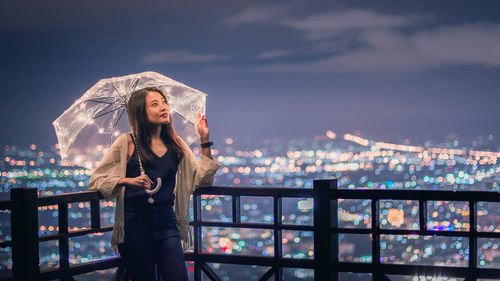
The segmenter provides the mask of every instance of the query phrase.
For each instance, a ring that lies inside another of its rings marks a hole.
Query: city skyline
[[[440,138],[451,132],[470,137],[477,134],[500,136],[500,100],[498,79],[500,72],[500,20],[497,16],[500,6],[495,0],[472,3],[465,1],[423,1],[403,4],[397,1],[360,2],[282,1],[220,1],[213,3],[198,1],[178,2],[146,1],[139,4],[132,1],[109,2],[91,1],[80,3],[53,1],[49,3],[7,1],[0,4],[0,71],[1,94],[0,117],[4,131],[0,138],[0,144],[24,145],[34,143],[48,146],[57,142],[51,123],[75,100],[100,79],[151,70],[159,72],[207,93],[207,118],[214,139],[250,137],[254,139],[291,136],[298,137],[319,135],[330,129],[341,134],[359,131],[368,135],[398,134],[410,138],[425,136]]]
[[[470,147],[461,139],[451,139],[444,143],[436,142],[423,146],[405,144],[404,139],[394,143],[375,141],[351,135],[339,136],[332,132],[314,138],[254,143],[254,148],[241,148],[239,143],[228,138],[213,151],[213,155],[224,166],[215,176],[214,186],[253,186],[257,188],[273,186],[312,188],[312,178],[337,178],[339,189],[362,189],[483,191],[498,192],[500,169],[497,162],[500,153],[483,150],[489,143],[478,143]],[[44,151],[35,144],[28,147],[3,147],[0,151],[1,185],[0,195],[7,199],[9,189],[22,186],[36,187],[42,196],[85,190],[91,171],[86,169],[61,163],[56,150]],[[381,238],[381,263],[428,264],[446,266],[468,266],[469,240],[462,238],[447,238],[437,239],[433,236],[389,235]],[[273,254],[268,230],[263,232],[241,231],[237,229],[207,228],[203,235],[203,249],[210,253],[269,256]],[[470,207],[467,201],[428,201],[426,230],[433,231],[468,231],[471,226],[469,218]],[[418,214],[419,204],[411,200],[380,200],[380,226],[384,229],[418,230],[420,225]],[[82,237],[70,241],[70,262],[76,264],[112,256],[109,246],[109,232],[101,236]],[[371,228],[370,200],[338,199],[338,221],[341,228]],[[241,222],[270,224],[274,221],[272,200],[244,195],[241,199]],[[368,235],[360,237],[341,234],[339,238],[339,260],[365,263],[371,261]],[[202,220],[231,222],[232,206],[231,196],[204,196],[200,202]],[[311,225],[312,201],[301,198],[283,198],[283,224]],[[299,259],[309,258],[314,254],[310,232],[285,232],[283,234],[284,256]],[[498,232],[499,203],[478,202],[476,231],[487,232]],[[90,202],[81,202],[69,205],[70,231],[88,229]],[[498,267],[498,242],[493,239],[479,239],[478,244],[481,254],[478,258],[478,267]],[[40,209],[39,234],[43,236],[57,232],[57,206],[47,206]],[[42,269],[57,267],[57,246],[53,243],[43,243],[40,248]],[[101,204],[103,226],[112,225],[114,202],[105,200]],[[221,276],[238,274],[242,271],[217,265]],[[5,215],[0,230],[7,239],[10,234]],[[0,266],[0,273],[8,267],[10,261],[7,257]],[[199,149],[195,148],[194,153],[199,155]],[[301,276],[297,271],[290,275]]]

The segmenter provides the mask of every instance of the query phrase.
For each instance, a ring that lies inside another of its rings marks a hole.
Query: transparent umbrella
[[[163,91],[169,101],[172,121],[177,134],[189,145],[199,139],[195,128],[197,111],[205,115],[206,94],[160,74],[153,72],[144,72],[136,74],[100,80],[53,122],[57,137],[62,160],[78,166],[93,169],[116,138],[122,134],[131,132],[126,111],[126,104],[132,92],[147,87],[158,87]]]

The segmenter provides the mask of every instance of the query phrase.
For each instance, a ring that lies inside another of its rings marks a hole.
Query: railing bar
[[[479,238],[500,238],[500,232],[476,232],[475,236]]]
[[[500,198],[496,192],[480,191],[462,191],[458,192],[452,191],[418,190],[357,190],[339,189],[331,191],[331,198],[335,197],[347,199],[389,199],[393,200],[397,199],[412,200],[422,200],[445,201],[467,201],[471,200],[475,201],[496,202],[500,202]]]
[[[199,223],[195,223],[194,221],[189,223],[193,226],[204,227],[223,227],[246,228],[264,229],[293,230],[314,231],[314,226],[304,225],[292,225],[274,224],[276,223],[270,224],[265,224],[243,223],[239,223],[217,222],[210,222],[204,221]]]
[[[270,269],[265,272],[263,276],[260,277],[258,281],[268,281],[271,276],[275,273],[275,267],[271,267]]]
[[[0,244],[0,248],[2,248],[11,247],[12,245],[12,241],[10,240],[4,240],[6,241],[1,241]]]
[[[385,235],[420,235],[433,236],[456,237],[472,237],[472,233],[465,231],[437,231],[427,230],[422,232],[413,230],[404,230],[384,229],[380,229],[378,233]],[[372,233],[370,229],[338,228],[331,228],[331,233],[354,234],[368,234]],[[500,232],[477,232],[474,236],[481,238],[500,238]]]
[[[94,200],[100,200],[105,198],[98,192],[92,191],[83,191],[81,192],[77,192],[60,194],[56,195],[46,196],[39,197],[38,206],[44,206],[55,205],[63,201],[69,203],[80,202]]]
[[[471,235],[469,238],[469,267],[471,271],[470,279],[476,280],[477,259],[478,252],[477,249],[477,239],[478,241],[477,234],[477,208],[476,201],[472,200],[468,200],[469,208],[469,220],[470,228],[469,228]]]
[[[233,223],[240,223],[241,221],[241,207],[240,196],[238,195],[233,195],[232,198],[232,218]]]
[[[202,270],[200,266],[201,262],[199,261],[194,261],[194,281],[202,281],[201,276],[201,274]]]
[[[282,257],[282,230],[279,228],[282,227],[282,198],[278,196],[273,196],[273,205],[274,227],[274,260],[276,265],[281,261]],[[276,270],[275,278],[279,278],[280,273]]]
[[[283,281],[283,267],[279,266],[278,266],[276,267],[275,268],[275,273],[274,271],[275,281]]]
[[[314,268],[314,259],[302,259],[282,258],[280,262],[276,263],[274,257],[250,256],[236,256],[220,254],[205,254],[205,253],[196,255],[193,253],[186,253],[185,256],[187,260],[197,260],[201,262],[219,263],[236,264],[258,265],[265,266],[293,267],[302,268]]]
[[[391,279],[385,274],[381,274],[380,278],[381,276],[381,281],[391,281]]]
[[[193,222],[195,223],[194,232],[194,251],[195,253],[199,253],[201,244],[200,237],[201,236],[200,232],[201,232],[200,226],[198,225],[201,221],[201,195],[195,195],[197,194],[193,195]]]
[[[68,203],[64,202],[60,202],[58,205],[58,218],[59,234],[63,234],[59,236],[59,267],[63,269],[69,268],[69,250],[68,235],[67,237],[68,231]]]
[[[462,191],[458,192],[452,191],[409,190],[349,190],[339,189],[331,192],[331,194],[341,198],[350,199],[401,199],[416,200],[420,198],[427,200],[444,200],[467,201],[471,199],[475,201],[496,202],[500,202],[499,196],[491,196],[497,194],[496,192],[480,191]],[[227,195],[240,194],[244,194],[248,196],[272,196],[276,194],[283,197],[313,197],[313,190],[309,189],[261,187],[257,189],[253,187],[229,187],[214,186],[210,187],[201,187],[196,190],[195,194]],[[92,191],[84,191],[80,192],[70,193],[48,196],[43,196],[39,198],[38,206],[44,206],[57,204],[58,200],[64,199],[69,203],[93,200],[94,199],[105,199],[100,193]],[[0,204],[9,201],[4,199]]]
[[[98,199],[95,199],[90,201],[91,221],[91,228],[95,229],[99,229],[100,227],[100,203]]]
[[[48,235],[39,237],[39,241],[42,242],[54,240],[65,237],[74,237],[81,236],[89,234],[98,233],[108,232],[112,231],[113,227],[111,225],[110,227],[106,227],[97,229],[87,229],[83,230],[73,231],[67,233],[53,234]]]
[[[422,199],[419,199],[419,225],[420,233],[423,233],[427,231],[427,201]]]
[[[14,200],[0,200],[0,209],[1,211],[12,210],[14,206]]]
[[[371,220],[372,238],[371,236],[372,244],[372,262],[375,266],[376,265],[380,264],[380,239],[379,216],[379,207],[380,201],[377,199],[372,199],[371,202]],[[375,276],[373,277],[377,280]]]
[[[312,189],[285,188],[260,188],[262,187],[257,188],[227,187],[221,187],[213,186],[211,187],[201,187],[197,189],[194,194],[202,195],[236,195],[245,194],[245,196],[261,196],[268,197],[272,196],[287,197],[297,197],[310,198],[314,197],[314,193]]]
[[[38,230],[39,226],[38,219],[38,196],[36,188],[14,188],[10,190],[10,197],[15,203],[11,213],[12,259],[12,275],[15,280],[38,280],[40,275],[39,258],[39,251]]]
[[[340,272],[347,272],[368,273],[379,272],[385,274],[416,275],[429,275],[453,277],[462,277],[462,278],[470,276],[471,270],[467,267],[439,266],[413,265],[406,265],[382,263],[379,265],[375,265],[367,263],[339,262],[336,263],[332,262],[331,267],[336,269]],[[494,279],[500,277],[500,269],[496,268],[483,268],[474,270],[477,278]]]
[[[205,263],[201,263],[200,265],[201,269],[205,272],[206,276],[210,278],[210,280],[215,281],[222,281],[212,269]]]
[[[338,225],[339,227],[338,219],[339,221],[338,210],[338,198],[333,199],[333,201],[330,197],[330,211],[331,215],[330,220],[330,224],[331,232],[330,230],[331,246],[331,251],[330,258],[332,262],[338,262],[339,258],[339,231]],[[338,274],[336,274],[332,279],[338,281]],[[367,229],[367,231],[372,231],[369,229]]]
[[[72,265],[67,269],[62,269],[58,268],[46,270],[40,272],[41,280],[50,280],[59,279],[67,275],[78,275],[96,271],[118,267],[120,261],[120,257],[115,257],[109,258],[103,260],[95,261],[87,263]]]
[[[315,281],[329,280],[336,281],[338,280],[337,275],[332,276],[331,271],[332,269],[329,265],[332,260],[336,260],[338,257],[338,235],[334,234],[332,235],[329,230],[334,226],[337,227],[337,215],[338,207],[336,203],[338,199],[334,199],[335,203],[331,205],[331,201],[330,195],[332,191],[337,189],[337,180],[314,180],[313,185],[315,194],[313,214],[314,228],[314,261],[315,265],[314,276]],[[334,215],[336,219],[332,219]]]

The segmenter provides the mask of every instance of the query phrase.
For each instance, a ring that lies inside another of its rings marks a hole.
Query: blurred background
[[[0,135],[0,199],[9,199],[9,189],[17,187],[37,187],[40,196],[85,190],[92,171],[60,162],[52,122],[89,88],[101,79],[152,70],[207,93],[207,115],[215,157],[223,166],[216,176],[214,186],[275,186],[311,188],[313,178],[338,178],[339,188],[390,189],[474,190],[499,191],[500,109],[500,4],[495,1],[419,1],[415,2],[387,1],[155,1],[5,1],[0,4],[0,116],[2,131]],[[448,238],[388,236],[381,239],[381,262],[457,266],[466,266],[468,261],[468,240]],[[274,256],[271,230],[204,228],[204,249],[212,253]],[[428,205],[429,230],[468,230],[468,205],[464,202],[435,201]],[[74,264],[113,256],[109,247],[110,233],[70,239],[70,261]],[[418,202],[387,200],[381,209],[381,225],[388,228],[418,229]],[[345,227],[370,228],[369,203],[362,200],[339,200],[339,223]],[[283,232],[283,247],[286,257],[305,259],[314,257],[312,232]],[[241,200],[242,222],[273,223],[273,200],[248,197]],[[340,236],[340,260],[370,263],[369,236]],[[312,203],[308,198],[283,201],[285,223],[312,225]],[[227,196],[204,196],[202,203],[204,220],[228,221],[231,217],[231,198]],[[223,280],[258,280],[267,268],[210,264]],[[498,268],[500,263],[499,239],[479,239],[478,244],[478,266]],[[500,204],[478,205],[478,230],[500,232]],[[90,206],[81,202],[70,207],[70,227],[75,230],[89,227]],[[54,206],[40,209],[40,236],[57,232],[57,211]],[[40,243],[40,262],[43,269],[57,267],[57,243]],[[9,275],[12,264],[10,248],[0,248],[0,276]],[[0,211],[0,240],[10,240],[10,211]],[[284,273],[288,280],[312,280],[312,271],[288,268]],[[109,225],[113,224],[114,202],[102,202],[102,220]],[[108,280],[113,270],[75,277],[79,280]],[[371,276],[346,275],[340,280],[370,280]]]

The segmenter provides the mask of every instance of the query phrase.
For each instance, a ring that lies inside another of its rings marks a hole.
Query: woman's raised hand
[[[199,134],[201,143],[208,142],[209,140],[209,131],[207,121],[205,117],[205,115],[203,115],[199,112],[198,111],[196,118],[197,118],[197,122],[196,127],[198,134]]]

